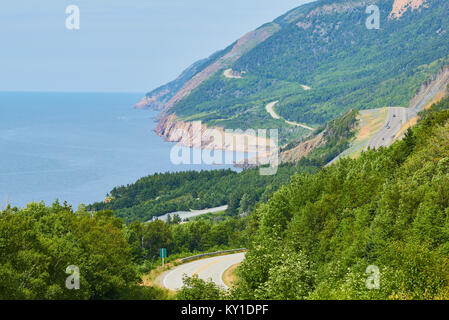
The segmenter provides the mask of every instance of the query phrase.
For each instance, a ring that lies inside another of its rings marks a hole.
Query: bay
[[[157,115],[156,111],[134,109],[133,105],[144,95],[139,93],[42,93],[2,92],[0,96],[0,209],[8,203],[21,207],[32,201],[43,201],[47,204],[51,204],[58,198],[61,202],[66,201],[75,208],[82,203],[87,204],[102,200],[113,187],[132,183],[142,177],[158,172],[168,172],[192,170],[209,170],[223,168],[232,168],[232,165],[174,165],[170,160],[170,152],[175,143],[166,143],[153,131],[156,126],[154,119]],[[233,158],[238,162],[246,157],[245,153],[235,153]]]

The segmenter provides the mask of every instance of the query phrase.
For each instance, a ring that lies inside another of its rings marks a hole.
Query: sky
[[[0,2],[0,91],[114,92],[146,92],[174,79],[192,63],[226,47],[246,33],[310,0],[101,0],[16,0]],[[77,5],[80,11],[80,30],[70,30],[66,29],[66,8],[70,5]]]

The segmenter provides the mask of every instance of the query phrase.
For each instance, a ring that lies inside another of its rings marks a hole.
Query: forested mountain
[[[276,112],[286,119],[311,125],[322,124],[350,110],[377,108],[391,106],[408,106],[410,100],[422,84],[449,62],[449,2],[438,0],[371,0],[351,0],[345,1],[321,0],[297,8],[250,33],[222,52],[214,56],[207,66],[184,82],[182,89],[174,91],[167,87],[164,94],[173,97],[169,103],[163,103],[165,114],[175,114],[181,120],[201,120],[209,125],[235,128],[287,126],[282,120],[273,120],[264,108],[267,103],[277,100]],[[380,11],[380,29],[367,29],[366,22],[371,13],[367,13],[368,5],[377,5]],[[158,102],[157,91],[146,95],[149,100]],[[224,70],[233,69],[234,77],[226,77]]]
[[[449,109],[449,98],[434,106],[417,128],[410,130],[403,141],[399,141],[389,148],[363,153],[359,159],[342,161],[323,170],[317,175],[297,175],[290,184],[272,196],[269,202],[260,206],[255,213],[257,235],[241,269],[241,282],[238,290],[245,298],[308,299],[368,299],[373,298],[390,299],[449,299],[449,267],[447,263],[449,234]],[[379,290],[369,290],[365,287],[366,269],[372,265],[379,268],[381,285]]]
[[[200,209],[212,208],[225,205],[229,206],[227,212],[231,216],[251,210],[257,201],[267,201],[270,195],[289,180],[292,175],[297,172],[316,172],[318,168],[308,163],[300,166],[288,164],[282,165],[278,170],[278,174],[271,176],[261,176],[258,169],[252,169],[239,173],[229,170],[192,172],[185,172],[156,174],[139,179],[136,183],[115,188],[110,193],[110,202],[99,202],[88,206],[88,210],[96,211],[109,209],[114,211],[116,216],[121,218],[128,223],[138,221],[144,222],[167,213]]]
[[[56,202],[48,208],[42,203],[31,203],[23,209],[9,207],[0,212],[0,299],[164,299],[168,296],[156,287],[141,286],[139,277],[155,266],[159,248],[166,247],[172,255],[221,248],[246,246],[250,249],[239,271],[237,286],[229,293],[198,280],[188,281],[177,297],[192,299],[215,299],[222,298],[245,299],[449,299],[448,261],[449,245],[449,97],[426,111],[419,125],[409,130],[404,139],[387,148],[365,152],[359,159],[344,159],[336,164],[313,173],[302,172],[297,174],[285,185],[258,203],[248,217],[229,216],[218,222],[200,220],[182,224],[168,224],[162,221],[147,223],[136,222],[126,225],[109,210],[92,212],[81,206],[76,212],[69,206]],[[134,185],[114,189],[114,193],[139,204],[145,191],[155,197],[161,175],[142,179]],[[67,267],[73,265],[81,270],[81,290],[66,290]],[[379,288],[373,291],[366,287],[367,267],[379,270]],[[202,173],[196,175],[217,179],[217,184],[236,176],[251,177],[225,171],[217,171],[208,176]],[[181,175],[166,176],[170,188]],[[185,173],[184,180],[197,176],[193,173]],[[150,188],[153,182],[157,189]]]
[[[89,205],[86,209],[94,211],[113,210],[116,216],[121,218],[127,223],[138,221],[144,222],[167,213],[211,208],[228,205],[227,215],[231,216],[251,211],[257,202],[266,202],[272,194],[282,186],[290,181],[291,176],[297,173],[316,173],[323,166],[333,159],[349,146],[349,142],[353,135],[357,112],[351,111],[346,114],[324,125],[316,130],[309,139],[320,138],[320,143],[312,148],[309,153],[302,155],[297,155],[295,150],[300,141],[294,141],[280,150],[280,159],[282,163],[278,168],[277,173],[271,176],[260,175],[259,168],[247,169],[240,173],[230,170],[196,171],[158,173],[142,178],[131,184],[113,188],[106,197],[107,201],[99,202]],[[288,159],[286,155],[291,151],[295,160]]]
[[[222,297],[240,299],[449,299],[449,267],[448,263],[449,241],[449,99],[445,99],[428,110],[419,125],[408,131],[404,140],[398,141],[390,147],[366,152],[358,159],[345,159],[322,170],[317,175],[299,174],[287,185],[274,194],[268,202],[257,207],[248,224],[248,234],[253,235],[248,253],[238,272],[240,279],[231,295],[222,293]],[[184,288],[182,295],[202,295],[197,289],[204,285],[198,281]],[[373,273],[377,273],[377,287],[367,286]],[[211,291],[212,297],[217,298],[216,292]]]

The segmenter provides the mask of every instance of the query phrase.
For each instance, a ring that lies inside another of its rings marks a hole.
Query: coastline
[[[167,142],[177,142],[180,146],[189,147],[193,147],[202,149],[254,153],[258,155],[262,155],[271,154],[277,147],[275,142],[270,138],[258,136],[255,132],[232,131],[226,130],[220,127],[215,127],[209,128],[200,122],[187,122],[176,119],[176,115],[163,115],[158,119],[158,123],[154,131]]]

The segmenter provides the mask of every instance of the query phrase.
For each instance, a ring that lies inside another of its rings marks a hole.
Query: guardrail
[[[183,258],[182,258],[179,260],[183,263],[192,260],[198,259],[204,257],[211,256],[228,253],[238,252],[248,250],[245,248],[241,248],[239,249],[235,249],[222,251],[209,253],[201,254],[189,257]]]

